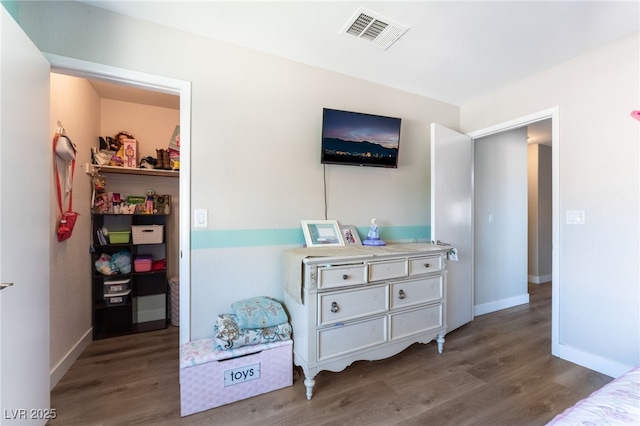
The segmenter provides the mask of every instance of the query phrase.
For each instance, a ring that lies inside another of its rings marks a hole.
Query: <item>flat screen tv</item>
[[[397,118],[324,108],[323,113],[321,164],[332,164],[397,168],[400,137],[401,119]]]

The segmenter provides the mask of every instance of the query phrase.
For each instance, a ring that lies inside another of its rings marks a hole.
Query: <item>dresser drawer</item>
[[[342,321],[350,320],[388,311],[387,290],[386,285],[378,285],[376,286],[367,287],[351,290],[345,290],[318,294],[318,326],[327,325]]]
[[[415,275],[422,274],[439,271],[443,269],[443,256],[429,256],[427,257],[423,257],[413,258],[409,259],[409,275]]]
[[[338,356],[347,353],[356,351],[383,343],[387,341],[386,322],[386,317],[383,316],[365,321],[332,327],[318,331],[318,360],[323,360],[327,358]]]
[[[431,306],[398,313],[390,315],[390,339],[393,340],[408,336],[441,328],[443,324],[443,305],[440,303]]]
[[[390,309],[396,309],[438,300],[443,298],[443,276],[435,276],[433,277],[425,278],[391,283],[390,288],[391,295],[390,300]]]
[[[333,288],[366,283],[366,265],[362,264],[355,265],[329,266],[322,266],[318,267],[318,288],[321,289]]]
[[[397,260],[374,262],[369,263],[369,281],[371,282],[403,277],[407,276],[407,259],[399,259]]]

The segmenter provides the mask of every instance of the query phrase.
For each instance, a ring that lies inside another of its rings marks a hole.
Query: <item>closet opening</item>
[[[94,93],[94,113],[76,104],[74,110],[55,111],[56,100],[52,95],[50,121],[56,122],[61,114],[67,117],[75,116],[75,123],[61,123],[69,130],[84,126],[83,137],[73,141],[81,145],[85,155],[77,163],[74,190],[74,208],[85,202],[85,211],[91,212],[91,156],[86,154],[92,147],[99,147],[99,137],[107,137],[125,129],[141,142],[138,147],[138,165],[141,158],[148,157],[157,158],[156,148],[166,148],[175,128],[180,125],[180,159],[178,176],[148,175],[144,172],[107,174],[113,192],[137,194],[145,194],[148,188],[158,194],[170,196],[170,214],[166,216],[166,279],[176,278],[179,307],[175,305],[174,322],[179,324],[179,344],[190,340],[190,268],[190,213],[190,121],[191,87],[190,82],[161,77],[53,55],[46,55],[51,65],[52,94],[54,94],[54,80],[76,78]],[[52,389],[92,340],[93,320],[89,316],[88,327],[86,317],[80,319],[90,330],[70,348],[66,345],[62,361],[56,362],[57,358],[52,347],[52,360],[51,387]],[[153,321],[165,314],[168,327],[174,327],[169,319],[171,295],[169,285],[166,293],[156,300],[152,297],[142,300],[142,306],[137,306],[137,314],[131,321],[143,324]],[[92,310],[91,306],[74,306],[51,299],[51,340],[55,342],[55,333],[65,333],[57,317],[68,315],[68,321],[78,322],[78,312]],[[86,275],[86,291],[91,292],[89,261],[86,256],[87,238],[77,242],[87,262],[69,262],[82,274]],[[135,129],[124,118],[132,119],[136,114],[146,129]],[[155,126],[150,123],[149,115],[157,115],[161,123]],[[117,185],[127,185],[127,189],[116,189]],[[86,299],[90,304],[91,297],[88,293]]]

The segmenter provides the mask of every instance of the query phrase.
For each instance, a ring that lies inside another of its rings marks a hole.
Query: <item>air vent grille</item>
[[[409,28],[399,24],[365,9],[360,8],[352,17],[345,26],[342,32],[351,35],[385,50],[401,37]]]

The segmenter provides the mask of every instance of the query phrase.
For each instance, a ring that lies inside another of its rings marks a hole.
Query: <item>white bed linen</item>
[[[631,370],[593,393],[589,397],[582,400],[555,417],[548,425],[561,426],[577,425],[592,426],[610,425],[614,426],[631,425],[640,425],[640,366]]]

